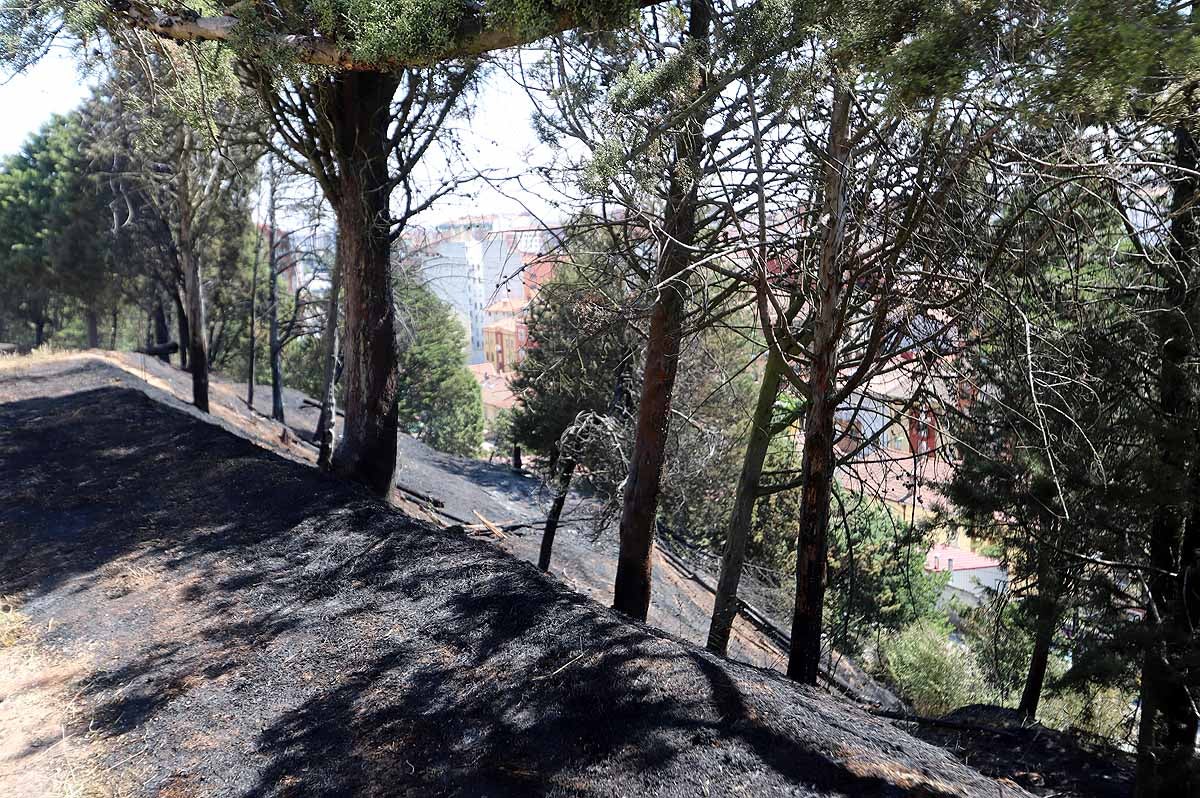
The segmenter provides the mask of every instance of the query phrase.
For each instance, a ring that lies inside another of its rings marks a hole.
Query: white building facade
[[[521,271],[528,260],[542,251],[544,238],[533,218],[518,216],[470,217],[439,225],[435,228],[406,236],[406,256],[416,260],[424,280],[433,293],[452,307],[468,334],[468,363],[476,364],[485,362],[484,326],[488,321],[486,309],[495,302],[508,298],[519,299],[525,297]]]

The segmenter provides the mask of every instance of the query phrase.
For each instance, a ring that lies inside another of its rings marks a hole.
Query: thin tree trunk
[[[763,467],[771,440],[771,425],[774,406],[781,384],[783,361],[782,354],[773,348],[769,352],[761,382],[733,507],[722,557],[721,567],[707,642],[708,649],[720,655],[725,655],[738,606],[737,596],[753,514]]]
[[[179,350],[180,368],[185,371],[189,370],[188,353],[188,348],[190,340],[190,333],[185,303],[177,288],[173,297],[176,308],[176,319],[180,346]]]
[[[849,114],[851,99],[849,88],[835,85],[826,163],[824,207],[825,228],[820,256],[813,341],[813,357],[809,379],[810,401],[804,431],[796,570],[796,593],[787,676],[805,684],[816,685],[820,662],[823,602],[825,589],[830,504],[834,474],[833,441],[837,365],[842,243],[846,216],[844,178],[849,149]]]
[[[338,231],[337,267],[341,273],[345,298],[345,401],[343,434],[334,455],[334,472],[362,483],[378,495],[389,496],[395,471],[398,428],[397,385],[398,360],[390,244],[389,183],[387,139],[390,101],[399,84],[396,76],[367,72],[343,72],[332,78],[335,84],[329,113],[341,162],[338,191],[334,203]]]
[[[1050,651],[1059,616],[1058,601],[1054,595],[1041,595],[1042,585],[1039,579],[1039,594],[1037,598],[1037,614],[1033,647],[1029,668],[1018,708],[1020,715],[1029,720],[1035,720],[1043,688],[1049,660]]]
[[[45,341],[45,329],[46,321],[47,320],[40,318],[35,321],[35,337],[34,348],[40,347]]]
[[[570,484],[576,465],[574,461],[564,457],[558,464],[561,470],[556,494],[546,521],[540,548],[538,566],[544,572],[549,570],[552,554],[554,540],[561,515],[569,490]]]
[[[340,319],[339,319],[341,284],[340,272],[336,264],[332,270],[324,343],[324,385],[321,412],[316,432],[316,437],[320,448],[318,464],[322,470],[329,471],[332,465],[332,456],[336,431],[336,390]]]
[[[208,348],[201,268],[193,239],[192,222],[193,210],[188,162],[192,135],[190,131],[184,133],[184,141],[178,180],[179,223],[177,248],[184,277],[189,320],[189,361],[191,368],[194,405],[203,412],[209,412],[208,369]]]
[[[276,201],[277,179],[273,160],[270,167],[269,205],[268,207],[268,238],[269,348],[272,395],[272,418],[282,423],[285,421],[282,390],[281,345],[279,335],[279,304],[278,283],[279,279],[276,222]]]
[[[100,345],[99,316],[95,309],[89,307],[85,312],[85,317],[88,347],[91,349],[98,349]]]
[[[252,264],[252,278],[249,311],[249,343],[247,373],[247,406],[252,410],[254,406],[254,399],[256,380],[257,333],[257,293],[261,243],[261,238],[256,234],[255,247],[255,252]]]
[[[703,120],[701,110],[684,120],[684,130],[675,137],[677,164],[670,177],[664,220],[664,237],[656,279],[661,288],[652,313],[633,451],[624,495],[619,534],[620,544],[614,592],[614,608],[635,619],[646,620],[650,601],[653,561],[654,527],[669,427],[670,409],[682,338],[684,315],[684,276],[691,260],[695,239],[699,164],[703,142]],[[688,37],[702,52],[707,46],[712,11],[705,0],[691,0]],[[704,90],[703,79],[694,88],[697,97]]]
[[[280,422],[285,422],[282,390],[281,345],[279,339],[278,300],[278,277],[273,274],[268,286],[269,296],[269,346],[272,398],[272,418]]]
[[[114,304],[112,311],[111,320],[110,350],[117,350],[118,333],[119,311],[119,306]]]
[[[196,407],[205,412],[209,412],[208,381],[208,357],[204,318],[205,313],[199,260],[193,252],[189,252],[190,244],[181,248],[180,258],[185,272],[185,289],[188,300],[189,319],[188,360],[192,376],[193,402]]]

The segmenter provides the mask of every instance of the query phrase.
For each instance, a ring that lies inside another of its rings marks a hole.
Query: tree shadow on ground
[[[146,795],[187,782],[200,794],[248,796],[433,795],[694,795],[711,794],[998,795],[998,788],[939,752],[825,694],[799,688],[771,673],[727,663],[582,598],[488,544],[419,523],[353,489],[129,389],[103,389],[69,396],[0,405],[0,480],[9,485],[35,474],[36,488],[0,496],[0,584],[25,594],[30,614],[59,619],[42,643],[93,657],[92,669],[76,685],[95,734],[108,742],[109,768],[140,755],[139,792]]]

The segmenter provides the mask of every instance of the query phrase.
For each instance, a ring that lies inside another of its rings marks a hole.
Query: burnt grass
[[[728,662],[586,599],[488,543],[422,523],[310,467],[270,453],[222,428],[129,387],[103,387],[71,393],[50,376],[33,397],[0,404],[0,592],[19,595],[46,651],[87,664],[75,688],[86,709],[75,732],[95,739],[99,770],[122,783],[123,794],[184,796],[623,795],[976,796],[1023,795],[1019,788],[986,779],[944,752],[819,690],[802,688],[770,672]]]

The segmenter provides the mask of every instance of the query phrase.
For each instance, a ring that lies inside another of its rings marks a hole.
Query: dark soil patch
[[[989,776],[1010,778],[1036,794],[1064,798],[1127,798],[1132,794],[1135,762],[1131,754],[1100,744],[1091,745],[1076,737],[1036,724],[1023,724],[1015,710],[987,705],[973,705],[950,712],[944,720],[979,727],[966,729],[941,728],[927,725],[905,724],[915,736],[951,751],[966,763]]]
[[[20,593],[44,649],[87,666],[75,685],[104,753],[98,768],[131,794],[184,796],[599,795],[1017,795],[937,750],[821,691],[801,689],[774,674],[723,661],[573,593],[489,544],[419,523],[347,486],[134,390],[117,387],[0,404],[0,592]]]

